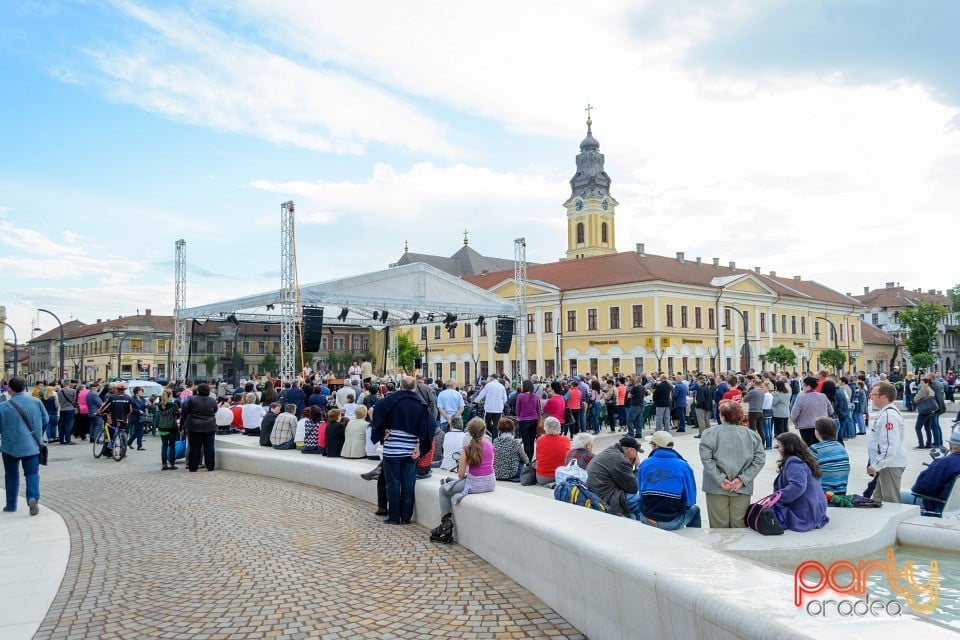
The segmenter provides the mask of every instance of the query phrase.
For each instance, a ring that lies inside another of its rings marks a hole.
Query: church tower
[[[572,196],[563,204],[567,211],[568,227],[568,248],[565,258],[572,259],[616,253],[615,234],[615,208],[618,203],[609,193],[611,180],[604,170],[604,156],[599,151],[599,142],[592,136],[592,121],[588,106],[587,135],[580,144],[580,152],[576,158],[576,175],[570,180]]]

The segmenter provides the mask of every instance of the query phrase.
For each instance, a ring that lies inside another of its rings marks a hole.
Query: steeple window
[[[581,221],[581,223],[577,223],[576,232],[576,242],[579,244],[583,244],[585,241],[585,234],[584,225]]]

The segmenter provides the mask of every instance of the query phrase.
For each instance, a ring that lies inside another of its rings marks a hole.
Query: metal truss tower
[[[526,352],[527,340],[527,316],[528,312],[527,295],[527,266],[525,237],[515,239],[515,271],[514,276],[515,294],[514,298],[517,306],[518,317],[517,324],[517,348],[516,352],[518,361],[517,371],[520,381],[524,380],[528,377]]]
[[[280,291],[281,323],[280,377],[284,381],[291,381],[295,376],[296,333],[298,310],[298,299],[296,269],[294,201],[286,201],[281,206],[281,287]]]
[[[180,239],[175,242],[175,296],[173,350],[173,369],[171,380],[184,381],[187,375],[186,366],[188,355],[188,347],[186,329],[186,321],[181,314],[186,305],[186,257],[185,240]]]

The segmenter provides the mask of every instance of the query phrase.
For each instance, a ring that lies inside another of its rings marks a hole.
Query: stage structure
[[[187,372],[188,346],[186,334],[186,319],[181,315],[186,304],[186,271],[185,240],[180,239],[175,242],[175,298],[174,321],[173,360],[173,371],[171,379],[177,381],[185,381]]]
[[[292,296],[295,301],[294,319],[301,306],[323,307],[324,326],[353,325],[385,330],[423,324],[439,324],[449,315],[455,315],[459,322],[473,321],[482,316],[491,319],[501,316],[515,317],[517,313],[516,301],[505,299],[424,263],[414,263],[380,271],[296,287]],[[186,320],[228,320],[240,322],[275,323],[286,322],[282,307],[283,301],[292,298],[289,288],[183,309],[181,316]],[[391,343],[397,331],[387,331],[392,337],[387,343],[389,353],[396,353]],[[385,372],[396,364],[388,362],[383,364]]]

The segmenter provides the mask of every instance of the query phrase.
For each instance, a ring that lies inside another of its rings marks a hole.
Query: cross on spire
[[[588,129],[588,134],[592,133],[591,129],[592,123],[592,116],[591,118],[592,110],[596,108],[589,103],[585,109],[588,115],[586,122]]]
[[[468,245],[468,231],[465,229],[463,233],[463,243],[465,246]]]

